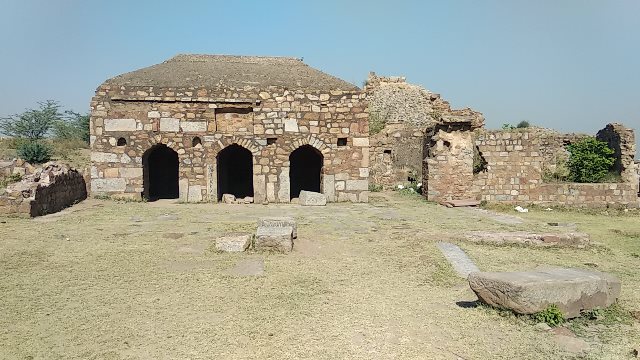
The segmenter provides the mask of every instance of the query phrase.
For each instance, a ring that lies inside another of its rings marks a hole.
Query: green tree
[[[53,124],[53,130],[55,138],[67,140],[79,139],[88,143],[90,138],[89,129],[89,114],[82,114],[72,111],[65,111],[64,116]]]
[[[567,146],[570,156],[567,164],[570,179],[575,182],[588,183],[593,183],[602,181],[608,174],[615,160],[613,157],[614,151],[608,147],[606,142],[600,141],[593,137],[588,137]]]
[[[526,128],[530,127],[530,123],[527,121],[520,121],[516,126],[516,128]]]
[[[39,109],[28,109],[24,112],[20,114],[15,114],[5,118],[0,118],[0,133],[8,136],[31,141],[37,141],[47,136],[50,132],[55,123],[61,120],[62,116],[60,112],[60,105],[56,102],[52,100],[38,103]]]

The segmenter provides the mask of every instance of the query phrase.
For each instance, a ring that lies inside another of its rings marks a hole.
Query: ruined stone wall
[[[452,110],[449,103],[436,94],[420,86],[407,83],[404,77],[380,77],[374,73],[370,73],[365,89],[370,110],[371,168],[371,181],[376,184],[390,186],[412,179],[423,179],[423,161],[426,155],[423,151],[425,143],[424,135],[438,124],[453,123],[469,123],[471,128],[481,127],[484,121],[481,114],[470,109]]]
[[[609,124],[597,133],[596,138],[607,143],[610,148],[614,150],[614,155],[616,160],[614,164],[614,170],[620,174],[623,182],[633,182],[637,181],[637,171],[635,168],[635,162],[636,146],[634,133],[633,129],[627,128],[618,123]]]
[[[295,149],[308,144],[323,154],[322,191],[330,201],[368,202],[369,155],[368,118],[365,95],[359,91],[333,91],[324,93],[297,91],[274,88],[260,90],[251,88],[210,90],[190,88],[180,89],[110,87],[105,84],[99,88],[91,104],[91,147],[92,151],[91,186],[93,193],[137,197],[144,191],[142,155],[155,144],[164,144],[177,152],[179,159],[180,197],[184,202],[217,201],[216,155],[230,144],[237,144],[251,151],[253,159],[254,202],[289,202],[289,156]],[[200,144],[192,147],[195,136],[201,140]],[[119,138],[126,140],[126,145],[118,146]],[[346,145],[338,144],[338,138],[346,139]]]
[[[83,175],[75,169],[71,169],[64,165],[53,163],[47,163],[19,182],[7,186],[4,194],[0,196],[0,214],[13,214],[34,217],[54,213],[87,198],[86,185]]]
[[[558,162],[568,158],[565,146],[587,136],[578,134],[561,134],[542,129],[529,129],[520,131],[489,131],[478,134],[474,143],[487,163],[486,170],[474,175],[473,185],[469,193],[470,196],[489,201],[517,203],[556,204],[575,206],[637,206],[637,182],[625,181],[618,184],[544,183],[544,171],[553,171]]]
[[[427,145],[423,181],[427,199],[437,201],[468,198],[471,190],[470,185],[473,181],[473,153],[474,149],[473,134],[468,124],[450,125],[437,126],[426,135],[429,141]]]
[[[534,128],[510,131],[492,131],[478,130],[472,132],[462,127],[453,127],[445,128],[441,126],[427,136],[431,139],[427,155],[424,180],[427,199],[434,201],[470,198],[495,202],[503,202],[525,204],[563,205],[596,207],[603,206],[617,206],[638,207],[638,180],[636,176],[624,177],[622,183],[604,183],[592,184],[545,182],[545,171],[553,172],[569,155],[565,146],[587,136],[580,134],[560,134],[549,130]],[[634,154],[629,151],[628,141],[634,142],[633,136],[628,136],[628,129],[620,125],[617,130],[624,136],[611,135],[611,138],[625,140],[619,141],[620,147],[627,150],[617,154],[624,154],[619,162],[625,164],[632,164]],[[474,170],[474,147],[477,152],[480,166]]]

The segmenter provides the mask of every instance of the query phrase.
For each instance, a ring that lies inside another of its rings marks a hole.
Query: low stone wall
[[[87,195],[86,185],[83,175],[73,168],[69,168],[64,165],[53,163],[47,163],[41,169],[37,169],[33,174],[27,176],[21,181],[7,186],[4,194],[0,195],[0,214],[13,214],[34,217],[54,213],[85,199]]]
[[[513,131],[491,131],[479,130],[473,133],[460,126],[440,127],[427,136],[431,139],[424,174],[427,199],[434,201],[441,201],[471,198],[485,201],[524,204],[559,205],[589,207],[639,207],[638,193],[639,183],[635,162],[635,142],[633,131],[619,124],[610,124],[598,134],[598,138],[608,142],[616,153],[616,170],[621,172],[621,183],[580,183],[546,182],[545,172],[554,173],[569,156],[565,146],[587,136],[580,134],[562,134],[546,129],[532,128]],[[478,160],[476,164],[484,164],[474,168],[474,149]]]

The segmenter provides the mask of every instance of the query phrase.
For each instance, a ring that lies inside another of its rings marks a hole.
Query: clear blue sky
[[[535,124],[560,130],[593,133],[609,122],[619,121],[640,131],[640,0],[529,0],[351,1],[241,1],[25,0],[0,0],[0,116],[18,112],[45,99],[57,99],[67,108],[85,112],[96,87],[108,77],[160,62],[178,53],[274,55],[303,57],[308,64],[360,86],[370,70],[385,75],[405,75],[408,80],[441,94],[456,107],[471,107],[484,113],[489,128],[498,128],[502,124],[527,120]]]

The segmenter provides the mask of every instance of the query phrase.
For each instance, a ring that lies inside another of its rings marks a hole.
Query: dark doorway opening
[[[220,151],[217,157],[217,162],[218,200],[222,200],[222,194],[231,194],[238,198],[253,197],[254,192],[253,187],[253,162],[252,153],[247,149],[237,144],[233,144]]]
[[[323,162],[323,156],[320,151],[309,145],[304,145],[292,152],[289,158],[290,162],[290,199],[298,198],[301,190],[317,192],[321,192],[321,177]]]
[[[151,201],[159,199],[174,199],[179,197],[179,164],[178,155],[175,151],[163,144],[159,144],[150,148],[143,154],[144,190],[144,194],[145,198]]]

